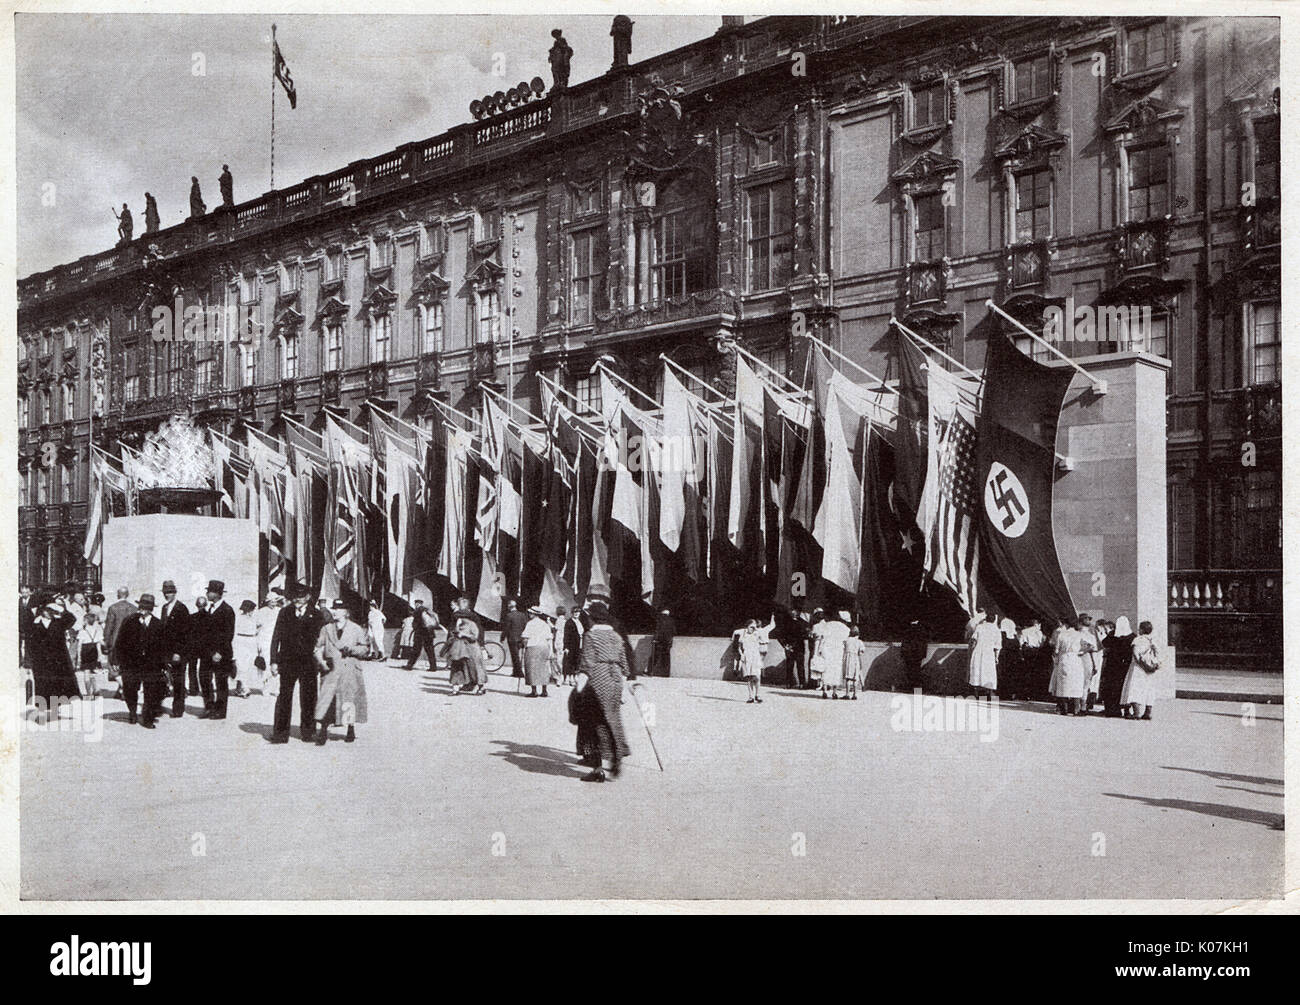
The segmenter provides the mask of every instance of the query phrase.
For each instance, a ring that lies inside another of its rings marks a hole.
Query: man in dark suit
[[[207,614],[207,597],[200,594],[195,601],[195,607],[189,618],[188,635],[189,645],[185,654],[187,662],[188,692],[191,696],[202,694],[200,683],[199,674]]]
[[[120,664],[115,651],[116,640],[121,628],[127,619],[136,612],[137,608],[128,598],[130,592],[125,586],[117,589],[117,601],[105,611],[103,631],[103,647],[111,671],[116,672]]]
[[[201,636],[202,644],[199,676],[205,708],[202,718],[222,719],[226,717],[230,675],[233,667],[233,640],[235,632],[235,611],[224,599],[224,582],[212,579],[207,586],[208,607]]]
[[[279,692],[276,705],[271,743],[287,743],[291,724],[294,688],[299,687],[301,737],[306,742],[314,741],[318,670],[314,657],[314,650],[323,622],[322,616],[312,604],[309,590],[303,584],[294,584],[286,591],[291,603],[280,610],[272,637],[269,659],[271,672],[279,674]]]
[[[186,694],[186,666],[192,646],[192,633],[191,616],[187,607],[177,599],[175,582],[168,580],[163,583],[162,589],[164,600],[159,616],[166,653],[166,669],[172,685],[172,717],[181,717],[184,712]]]
[[[122,677],[122,692],[128,708],[130,724],[137,721],[136,704],[140,689],[143,684],[143,704],[140,721],[145,728],[155,729],[155,719],[162,709],[165,692],[165,670],[169,657],[164,627],[160,619],[154,616],[155,602],[153,595],[145,593],[139,599],[139,611],[127,618],[121,627],[117,638]]]

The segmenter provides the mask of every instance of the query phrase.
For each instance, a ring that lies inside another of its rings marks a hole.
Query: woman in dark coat
[[[625,640],[610,624],[608,608],[604,602],[595,601],[588,604],[593,626],[583,636],[572,716],[577,726],[577,745],[579,754],[594,763],[592,772],[583,777],[583,781],[602,782],[619,775],[621,760],[630,753],[622,726],[620,709],[624,680],[629,670]]]
[[[35,617],[30,626],[27,647],[34,684],[34,694],[40,710],[46,714],[55,712],[57,705],[69,701],[80,693],[67,646],[67,633],[73,626],[76,618],[58,600],[50,600],[34,609]]]
[[[1113,632],[1103,641],[1103,655],[1099,699],[1104,706],[1104,717],[1122,717],[1121,692],[1132,658],[1134,637],[1129,620],[1126,616],[1119,616],[1116,621]]]

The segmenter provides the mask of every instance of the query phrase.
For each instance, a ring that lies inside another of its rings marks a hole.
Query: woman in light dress
[[[552,671],[556,632],[541,607],[534,607],[529,610],[530,618],[523,630],[522,641],[524,648],[525,680],[531,690],[529,697],[539,697],[538,688],[542,688],[539,696],[548,697],[547,687]]]
[[[1004,637],[997,624],[995,614],[987,613],[984,621],[975,625],[970,634],[969,643],[968,672],[968,684],[978,691],[982,690],[991,694],[996,692],[998,686],[997,671],[998,658],[1001,651]]]
[[[253,687],[261,688],[262,681],[260,672],[255,665],[258,655],[258,624],[255,616],[256,606],[252,600],[246,599],[241,604],[235,619],[235,635],[233,639],[233,651],[235,678],[234,696],[247,698]]]
[[[747,684],[747,703],[762,703],[759,689],[763,664],[767,645],[766,636],[760,628],[756,619],[750,618],[744,627],[735,633],[734,637],[737,648],[739,672]]]
[[[1152,638],[1153,627],[1150,621],[1142,621],[1132,643],[1132,658],[1120,697],[1120,702],[1128,718],[1152,719],[1152,706],[1155,693],[1155,674],[1160,666],[1159,652]]]
[[[1087,691],[1087,672],[1082,658],[1083,640],[1081,630],[1081,619],[1076,617],[1061,625],[1053,637],[1052,650],[1054,667],[1050,691],[1057,700],[1058,711],[1064,715],[1084,715],[1084,701]]]
[[[813,628],[813,656],[809,666],[811,675],[820,677],[822,698],[838,699],[838,688],[844,684],[844,647],[851,634],[848,623],[851,619],[847,611],[840,611],[838,617],[828,617]]]
[[[850,634],[843,647],[842,675],[845,688],[845,697],[852,700],[857,700],[857,690],[861,687],[865,687],[867,669],[866,662],[866,646],[860,635],[859,625],[850,625]]]
[[[357,661],[368,654],[369,641],[367,630],[351,620],[345,603],[337,598],[331,605],[332,620],[323,624],[317,639],[314,656],[321,671],[315,715],[317,721],[316,740],[317,746],[327,743],[328,725],[336,723],[347,725],[346,742],[355,741],[354,725],[367,722],[367,703],[363,676]]]

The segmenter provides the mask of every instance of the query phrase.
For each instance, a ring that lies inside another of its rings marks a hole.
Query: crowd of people
[[[232,609],[221,581],[212,579],[191,608],[179,600],[174,581],[161,584],[162,604],[148,591],[133,601],[124,586],[106,609],[104,597],[74,588],[20,592],[19,633],[21,659],[30,670],[37,715],[48,719],[62,702],[99,695],[104,671],[128,709],[128,721],[152,729],[165,714],[182,717],[188,696],[202,697],[201,719],[225,719],[229,697],[261,693],[276,698],[270,743],[288,743],[296,690],[302,741],[324,745],[332,725],[346,726],[345,741],[355,741],[355,726],[368,720],[362,661],[384,658],[386,619],[376,601],[370,601],[363,620],[354,620],[343,599],[318,598],[301,584],[271,590],[260,609],[251,599]],[[1022,625],[980,608],[967,624],[968,684],[975,694],[1055,702],[1060,715],[1085,716],[1100,706],[1106,716],[1151,720],[1160,656],[1147,620],[1134,633],[1127,616],[1111,621],[1081,613],[1046,632],[1037,617]],[[616,776],[628,750],[619,712],[623,682],[637,675],[629,638],[611,621],[608,598],[597,591],[582,606],[524,609],[515,598],[508,601],[500,625],[514,675],[533,697],[549,698],[551,686],[570,685],[569,718],[577,728],[577,750],[591,771],[583,780],[605,781]],[[732,634],[734,668],[747,686],[747,704],[762,704],[762,679],[774,636],[783,650],[787,688],[820,690],[822,699],[855,700],[868,681],[868,650],[850,611],[795,610],[774,611],[765,625],[751,618]],[[446,627],[423,599],[414,599],[395,639],[392,654],[410,672],[422,655],[433,670],[446,663],[452,694],[485,695],[488,670],[483,623],[464,595],[453,600]],[[930,645],[920,621],[913,621],[903,636],[901,653],[907,688],[925,688],[923,665]],[[669,675],[676,625],[667,608],[657,612],[647,671]]]
[[[289,743],[296,692],[301,740],[324,746],[332,725],[346,726],[345,742],[356,741],[355,726],[368,721],[366,690],[360,661],[384,657],[385,620],[377,602],[369,603],[364,623],[354,621],[344,600],[321,598],[313,603],[311,591],[301,583],[270,591],[262,607],[243,599],[237,614],[225,598],[225,583],[213,579],[191,609],[178,599],[175,583],[163,582],[161,606],[148,591],[131,600],[128,587],[118,588],[116,601],[105,610],[103,595],[88,595],[72,586],[34,593],[24,586],[20,591],[19,628],[20,660],[30,671],[32,700],[38,720],[47,721],[72,700],[99,697],[103,671],[127,707],[129,723],[153,729],[165,715],[184,716],[187,696],[202,696],[202,719],[226,719],[229,696],[259,693],[276,698],[270,743]],[[620,707],[624,680],[636,676],[627,637],[612,624],[607,595],[592,593],[583,607],[559,608],[552,619],[538,606],[525,613],[511,599],[502,625],[515,673],[530,687],[529,697],[548,697],[551,684],[572,684],[568,712],[576,731],[576,749],[591,771],[582,780],[600,783],[616,777],[629,750],[622,727]],[[482,623],[465,596],[454,599],[446,630],[434,611],[417,598],[397,635],[395,653],[411,671],[422,653],[433,670],[446,660],[453,694],[485,695],[488,669]]]
[[[1152,622],[1141,621],[1135,634],[1126,615],[1111,621],[1081,612],[1055,626],[1049,635],[1044,633],[1041,619],[1033,618],[1020,627],[1010,618],[998,619],[996,613],[979,609],[966,627],[969,649],[968,684],[979,693],[1034,700],[1054,700],[1061,715],[1086,716],[1100,705],[1105,716],[1151,720],[1155,691],[1154,675],[1161,667],[1161,657],[1153,638]]]

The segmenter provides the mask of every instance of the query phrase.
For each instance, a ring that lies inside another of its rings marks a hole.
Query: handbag
[[[1159,669],[1161,665],[1160,657],[1154,643],[1151,643],[1149,647],[1142,652],[1138,657],[1139,662],[1147,673],[1153,673]]]

